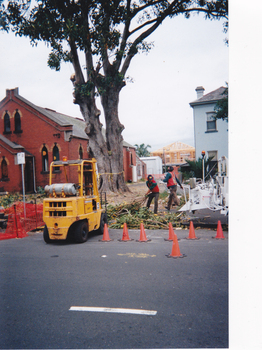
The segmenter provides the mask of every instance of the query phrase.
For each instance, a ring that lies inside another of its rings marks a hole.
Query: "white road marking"
[[[151,315],[156,315],[157,313],[157,311],[151,310],[133,309],[119,308],[115,308],[95,307],[91,307],[75,306],[71,306],[69,310],[70,311],[78,311],[97,312],[101,312],[120,313],[132,314]]]

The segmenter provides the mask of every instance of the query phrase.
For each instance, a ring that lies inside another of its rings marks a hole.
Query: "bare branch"
[[[118,55],[116,55],[115,65],[117,70],[119,70],[121,63],[124,51],[126,46],[127,40],[130,35],[130,34],[129,30],[132,17],[131,15],[130,8],[131,0],[127,0],[127,20],[126,20],[124,28],[121,42],[120,46],[120,50],[118,51]]]
[[[183,11],[183,13],[191,13],[195,12],[200,13],[205,13],[208,17],[221,18],[221,17],[227,19],[228,21],[228,17],[227,13],[224,13],[212,11],[210,12],[209,10],[202,8],[191,8]]]
[[[153,19],[144,23],[140,26],[131,31],[129,36],[133,35],[134,33],[151,24],[156,22],[158,18],[154,18],[156,19]]]
[[[69,41],[70,48],[71,50],[72,62],[75,72],[75,79],[77,84],[84,84],[85,82],[79,59],[75,42],[70,38]]]

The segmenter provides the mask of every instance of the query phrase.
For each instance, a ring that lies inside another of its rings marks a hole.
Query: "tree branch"
[[[136,48],[139,43],[140,43],[158,28],[158,27],[163,21],[170,13],[171,12],[173,7],[173,2],[162,14],[160,17],[157,17],[153,25],[144,32],[140,34],[131,46],[128,54],[125,60],[122,68],[121,73],[124,77],[132,59],[135,55],[137,53]]]
[[[222,17],[228,19],[227,13],[226,9],[218,10],[210,8],[214,4],[204,3],[204,6],[187,8],[185,7],[188,5],[181,1],[174,0],[160,15],[152,19],[145,22],[130,32],[129,31],[129,36],[149,25],[154,24],[138,36],[131,46],[128,54],[124,62],[121,72],[124,76],[128,68],[132,59],[137,52],[136,46],[140,43],[159,27],[158,26],[163,22],[165,18],[171,15],[176,15],[184,13],[184,14],[188,14],[192,12],[205,13],[207,17],[212,18],[218,18]],[[160,1],[152,1],[141,7],[135,11],[133,11],[133,14],[137,15],[140,11],[150,7],[157,4],[162,2]],[[207,7],[205,8],[205,4]]]
[[[91,47],[90,34],[89,25],[88,20],[86,15],[84,21],[86,23],[87,33],[87,42],[85,48],[85,58],[86,62],[87,76],[87,80],[89,80],[89,72],[92,72],[94,68],[93,61],[93,59]]]
[[[75,42],[70,38],[69,37],[69,41],[68,41],[70,46],[72,58],[72,62],[75,72],[75,80],[76,84],[84,84],[85,82],[79,59]]]
[[[117,70],[119,70],[123,56],[126,45],[127,40],[130,35],[130,34],[129,30],[132,17],[131,15],[130,8],[131,0],[127,0],[127,20],[126,20],[124,28],[121,42],[120,46],[120,50],[118,51],[118,55],[116,55],[115,66]]]
[[[192,9],[187,9],[182,12],[185,13],[189,13],[193,12],[204,13],[208,16],[215,17],[213,18],[218,18],[222,17],[228,20],[228,17],[226,13],[219,12],[213,11],[207,10],[209,9],[199,8],[190,8]]]
[[[140,30],[144,27],[151,24],[156,22],[158,18],[154,18],[156,19],[153,19],[149,21],[144,23],[138,27],[131,31],[129,36],[133,35],[134,33]]]

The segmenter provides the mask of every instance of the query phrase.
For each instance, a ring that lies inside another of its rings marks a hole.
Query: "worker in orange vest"
[[[177,177],[173,173],[174,168],[172,166],[168,167],[168,172],[163,180],[163,182],[167,182],[167,186],[170,191],[167,207],[165,207],[169,212],[172,204],[172,202],[174,202],[174,205],[179,205],[180,203],[179,198],[178,198],[176,193],[177,189],[177,185],[178,183],[182,190],[183,188],[183,187]]]
[[[158,208],[159,190],[159,188],[157,184],[152,175],[148,175],[148,177],[146,183],[146,184],[149,189],[147,193],[146,192],[146,196],[148,196],[147,207],[149,209],[151,203],[154,197],[154,214],[157,214]]]

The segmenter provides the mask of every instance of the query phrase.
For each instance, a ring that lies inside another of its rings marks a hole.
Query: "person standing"
[[[180,203],[179,198],[178,198],[176,193],[177,189],[177,185],[178,183],[182,190],[183,188],[183,187],[180,182],[176,176],[175,174],[173,178],[173,172],[174,168],[172,166],[168,167],[168,172],[163,180],[163,182],[167,182],[167,186],[170,191],[167,207],[165,207],[169,212],[172,204],[173,201],[175,205],[179,205]]]
[[[151,203],[154,198],[154,214],[157,214],[158,208],[159,190],[159,188],[157,184],[152,175],[148,175],[148,177],[146,183],[146,184],[149,189],[147,193],[146,192],[146,196],[148,196],[147,207],[149,209]]]

